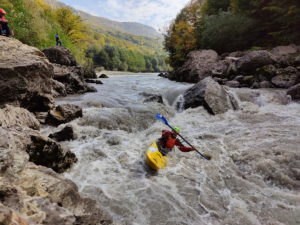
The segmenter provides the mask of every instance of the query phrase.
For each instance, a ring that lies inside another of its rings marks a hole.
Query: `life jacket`
[[[166,147],[170,149],[171,149],[175,146],[176,140],[176,138],[174,138],[171,136],[170,135],[166,143]]]

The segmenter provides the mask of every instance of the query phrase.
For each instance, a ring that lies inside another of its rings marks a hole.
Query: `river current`
[[[125,75],[102,79],[104,85],[95,85],[99,92],[78,96],[72,96],[58,100],[57,104],[66,103],[76,104],[83,108],[83,117],[71,122],[77,137],[74,141],[64,142],[78,157],[78,162],[65,176],[77,184],[81,193],[97,201],[114,218],[115,224],[142,225],[200,225],[204,224],[219,225],[253,225],[259,224],[266,225],[300,225],[300,103],[290,102],[283,90],[266,90],[230,89],[236,97],[241,109],[214,116],[209,114],[201,107],[183,111],[178,109],[182,102],[181,94],[192,85],[170,81],[151,74],[130,76]],[[152,141],[160,137],[162,130],[168,127],[155,119],[155,113],[160,113],[169,119],[170,124],[180,127],[182,135],[188,139],[200,152],[212,155],[212,160],[206,161],[195,152],[182,153],[177,149],[170,154],[168,167],[154,174],[144,163],[144,153]],[[165,103],[150,102],[144,103],[145,93],[162,95]]]

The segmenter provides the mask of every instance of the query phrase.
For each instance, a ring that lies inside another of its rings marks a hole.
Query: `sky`
[[[163,31],[170,23],[176,16],[180,11],[190,0],[59,0],[62,2],[75,8],[86,12],[96,16],[99,16],[118,21],[127,22],[136,22],[152,26],[154,29]]]

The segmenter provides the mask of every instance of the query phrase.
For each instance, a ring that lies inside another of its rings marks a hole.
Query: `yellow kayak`
[[[168,160],[168,158],[167,157],[162,155],[160,151],[159,152],[158,147],[155,140],[151,145],[146,152],[145,157],[146,155],[146,164],[150,167],[155,170],[158,170],[167,166]]]

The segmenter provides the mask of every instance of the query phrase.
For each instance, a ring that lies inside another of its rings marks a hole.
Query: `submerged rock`
[[[198,83],[184,93],[184,109],[190,108],[194,108],[199,106],[203,106],[208,112],[214,115],[224,113],[229,110],[234,110],[238,109],[237,103],[226,89],[213,80],[211,77],[208,77]]]
[[[145,93],[141,93],[141,96],[142,94],[145,98],[143,102],[157,102],[163,104],[164,104],[162,96],[160,95]]]
[[[59,142],[62,141],[67,141],[75,139],[73,128],[72,126],[65,126],[63,129],[55,133],[49,135],[49,137]]]
[[[98,77],[101,78],[109,78],[106,74],[102,74]]]

